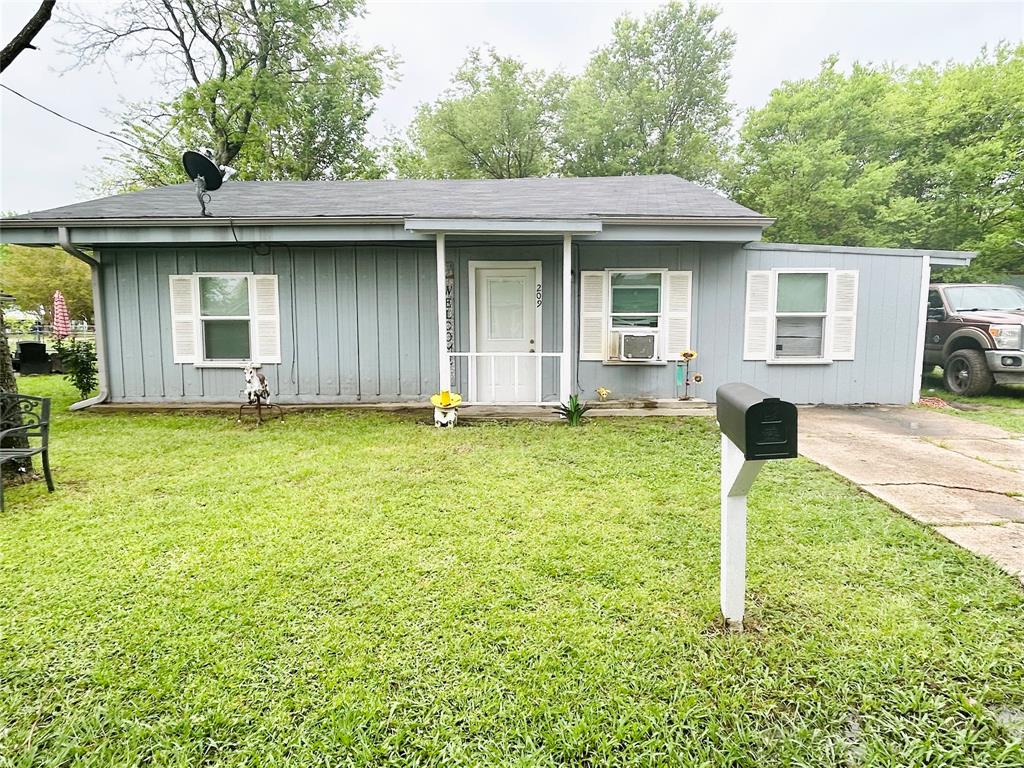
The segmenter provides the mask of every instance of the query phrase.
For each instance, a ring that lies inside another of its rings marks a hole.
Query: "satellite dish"
[[[195,182],[197,197],[200,203],[203,217],[211,215],[206,211],[206,204],[211,199],[208,193],[221,188],[224,176],[212,157],[212,153],[207,150],[207,154],[195,151],[189,150],[183,153],[182,162],[185,170],[189,177]]]

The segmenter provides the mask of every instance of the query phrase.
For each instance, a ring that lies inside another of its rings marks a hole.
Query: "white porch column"
[[[572,362],[572,237],[569,233],[563,235],[562,294],[562,351],[560,359],[560,376],[559,401],[566,404],[572,392],[571,376]]]
[[[439,391],[451,390],[450,361],[447,349],[446,305],[446,276],[445,253],[445,233],[436,233],[437,305],[439,381]]]

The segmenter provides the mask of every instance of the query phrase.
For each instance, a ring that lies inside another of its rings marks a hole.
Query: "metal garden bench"
[[[49,465],[48,452],[49,422],[51,399],[11,393],[0,393],[0,467],[7,462],[41,455],[43,471],[49,492],[53,492],[54,486]],[[2,473],[0,471],[0,513],[4,508]]]

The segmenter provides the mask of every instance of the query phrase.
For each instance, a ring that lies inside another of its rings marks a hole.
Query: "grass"
[[[946,389],[942,377],[941,369],[936,369],[924,375],[922,383],[922,395],[938,397],[959,407],[942,408],[938,410],[1000,427],[1011,433],[1024,435],[1024,386],[1012,385],[996,385],[988,395],[977,397],[966,397],[960,396]]]
[[[53,438],[57,493],[48,496],[40,483],[11,490],[0,533],[0,766],[298,766],[343,765],[1016,766],[1024,762],[1024,596],[1018,583],[803,459],[768,466],[750,498],[749,632],[723,633],[718,612],[717,431],[709,419],[596,420],[577,430],[550,424],[469,425],[447,432],[399,415],[332,412],[297,414],[255,430],[223,415],[87,415],[59,412]],[[73,398],[56,379],[22,380],[23,392],[54,392],[62,407]]]

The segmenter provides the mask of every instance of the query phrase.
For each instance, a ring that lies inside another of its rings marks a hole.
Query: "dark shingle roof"
[[[345,218],[471,218],[492,219],[675,218],[683,217],[761,219],[761,215],[703,187],[672,175],[580,178],[537,178],[506,180],[389,180],[289,182],[277,181],[230,181],[213,194],[208,208],[213,217],[238,219]],[[192,184],[181,184],[108,197],[15,217],[21,221],[136,219],[196,219],[199,209]]]

